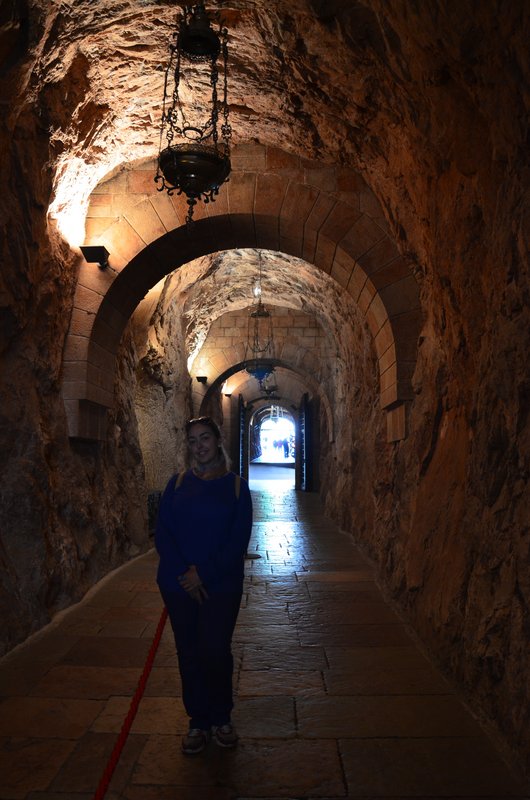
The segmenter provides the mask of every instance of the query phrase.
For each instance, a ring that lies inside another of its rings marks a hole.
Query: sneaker
[[[203,751],[210,739],[210,733],[209,731],[196,728],[192,728],[188,732],[182,739],[181,746],[182,751],[184,754],[193,755],[197,754]]]
[[[220,726],[213,726],[212,729],[213,735],[216,742],[219,746],[226,748],[231,748],[235,747],[238,741],[238,736],[232,724],[230,723]]]

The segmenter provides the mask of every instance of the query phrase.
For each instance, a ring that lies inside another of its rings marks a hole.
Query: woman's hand
[[[185,574],[179,576],[179,582],[183,589],[190,594],[192,598],[201,604],[208,599],[208,595],[203,585],[195,565],[190,565],[190,566]]]
[[[195,565],[190,565],[187,571],[183,574],[179,576],[179,582],[183,589],[190,591],[198,587],[203,583],[198,573]]]

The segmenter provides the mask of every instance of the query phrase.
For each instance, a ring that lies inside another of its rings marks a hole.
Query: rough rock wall
[[[20,319],[21,325],[16,344],[0,355],[2,380],[0,385],[1,437],[0,541],[2,572],[0,611],[3,623],[0,653],[5,652],[50,621],[55,612],[80,599],[89,588],[109,571],[148,547],[146,502],[142,457],[138,445],[133,397],[135,359],[130,339],[125,336],[116,383],[116,407],[109,416],[106,441],[98,443],[69,441],[58,380],[62,346],[70,296],[55,292],[49,299],[47,315],[55,320],[54,325],[43,319],[38,306],[27,310],[33,319]]]
[[[107,440],[98,445],[71,443],[68,438],[60,387],[62,351],[70,317],[76,276],[72,256],[47,225],[46,215],[52,184],[54,156],[47,131],[45,109],[37,103],[23,102],[23,87],[29,76],[22,62],[18,71],[1,81],[2,98],[8,102],[20,92],[20,103],[13,102],[0,127],[1,169],[2,184],[10,189],[0,196],[0,476],[0,615],[2,619],[1,655],[48,622],[56,611],[76,601],[104,574],[146,547],[146,513],[141,456],[138,447],[131,391],[134,356],[130,340],[125,337],[116,389],[116,409],[109,419]],[[22,27],[8,38],[7,56],[0,73],[2,79],[6,77],[6,68],[24,56],[27,30]]]
[[[397,445],[382,445],[369,496],[362,489],[375,429],[365,431],[364,457],[352,474],[352,500],[341,502],[338,512],[345,526],[349,524],[380,564],[381,576],[432,654],[465,692],[472,707],[481,714],[530,772],[529,652],[530,607],[529,362],[529,318],[528,229],[524,214],[528,183],[528,111],[530,96],[524,40],[528,38],[528,7],[516,3],[494,15],[494,4],[416,4],[373,2],[373,11],[366,10],[365,53],[378,61],[370,127],[372,137],[361,152],[370,183],[385,208],[403,248],[416,259],[427,318],[421,339],[415,380],[416,398],[411,408],[408,439]],[[359,31],[341,11],[344,32],[358,42]],[[368,510],[355,514],[363,497],[372,496],[373,528]]]
[[[184,268],[181,272],[168,277],[164,282],[164,288],[155,305],[145,309],[140,305],[133,318],[133,322],[138,350],[137,383],[135,397],[135,405],[139,428],[139,439],[144,459],[146,488],[148,492],[162,491],[172,474],[182,469],[186,465],[185,424],[190,415],[190,380],[187,368],[187,353],[184,332],[185,327],[179,288],[188,269]]]

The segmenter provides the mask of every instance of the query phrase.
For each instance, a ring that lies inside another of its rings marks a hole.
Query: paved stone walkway
[[[273,483],[274,492],[254,491],[256,519],[250,551],[262,557],[248,561],[245,598],[235,637],[237,704],[234,717],[242,738],[236,751],[223,751],[212,743],[201,756],[190,758],[180,754],[180,737],[188,725],[180,703],[176,658],[170,630],[167,626],[147,689],[107,796],[108,800],[284,800],[298,798],[403,798],[524,798],[525,793],[467,711],[410,640],[405,627],[383,600],[368,566],[347,537],[326,518],[315,495],[301,495]],[[156,556],[149,552],[95,587],[86,599],[0,663],[0,800],[88,800],[92,797],[127,712],[161,612],[161,603],[154,582]]]

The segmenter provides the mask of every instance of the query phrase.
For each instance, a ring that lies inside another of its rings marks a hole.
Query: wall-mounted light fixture
[[[225,391],[224,396],[229,399],[230,397],[231,399],[232,394],[227,392],[226,393]]]
[[[196,380],[200,383],[202,384],[206,384],[207,382],[207,376],[202,376],[202,375],[200,376],[196,376]]]
[[[97,246],[81,246],[80,248],[87,263],[97,263],[100,269],[105,270],[109,265],[108,259],[110,255],[105,246],[101,245],[101,246],[95,245]]]

